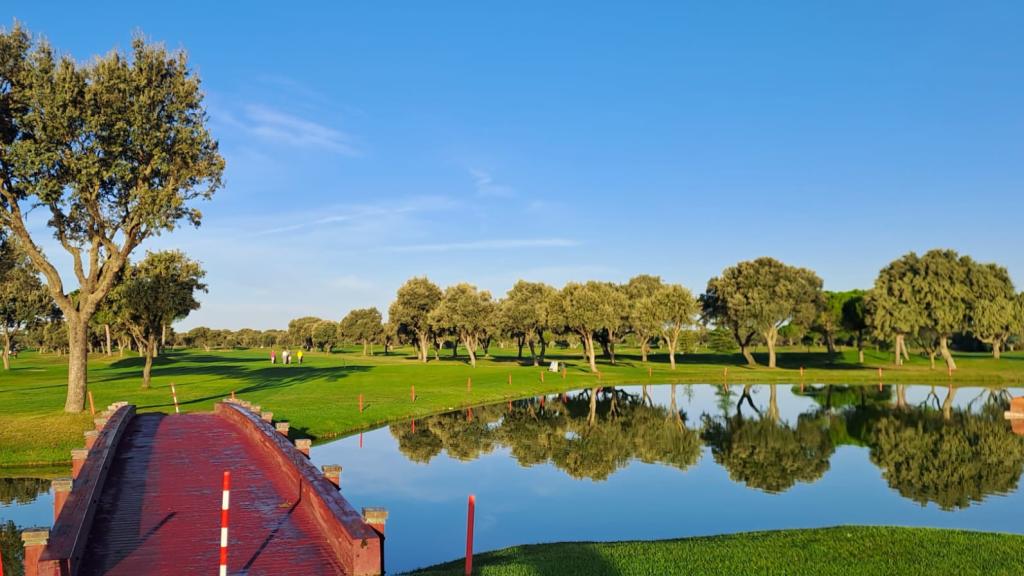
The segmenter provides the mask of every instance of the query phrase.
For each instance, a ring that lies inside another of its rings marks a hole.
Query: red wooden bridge
[[[309,440],[298,440],[294,446],[287,438],[287,423],[272,424],[272,415],[246,402],[230,400],[218,403],[213,413],[178,414],[136,413],[135,406],[116,403],[96,421],[96,430],[86,433],[86,449],[73,451],[72,479],[55,480],[55,522],[52,528],[24,531],[26,576],[153,575],[216,574],[219,567],[222,472],[231,471],[228,574],[382,575],[385,510],[367,507],[360,515],[341,495],[338,488],[340,466],[325,466],[326,475],[308,461]]]

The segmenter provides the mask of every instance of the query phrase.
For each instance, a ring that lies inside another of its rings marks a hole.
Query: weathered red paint
[[[224,469],[232,469],[231,542],[232,571],[250,574],[342,574],[364,576],[383,572],[383,539],[291,443],[260,416],[238,406],[218,403],[214,414],[187,414],[169,418],[162,414],[135,415],[132,405],[116,409],[101,432],[45,546],[26,547],[26,574],[32,576],[110,574],[211,574],[219,559],[220,480]]]
[[[381,574],[383,561],[383,538],[363,521],[362,516],[341,495],[335,486],[286,439],[275,433],[271,427],[250,412],[227,403],[222,403],[215,406],[215,413],[223,419],[233,422],[258,448],[251,452],[260,452],[270,460],[270,465],[264,468],[267,474],[273,473],[276,481],[281,481],[295,493],[295,497],[314,519],[314,536],[327,543],[341,566],[344,574],[359,576]],[[241,503],[233,496],[235,502],[232,507],[233,529],[241,532],[241,520],[237,520]],[[330,574],[335,572],[322,570],[305,571],[292,569],[293,573],[310,574]],[[302,554],[302,546],[293,547],[293,554]],[[239,474],[236,469],[234,481],[238,492]],[[232,542],[233,550],[239,550],[239,543]]]

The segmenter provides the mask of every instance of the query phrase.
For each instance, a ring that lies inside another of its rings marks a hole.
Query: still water
[[[343,464],[342,491],[355,506],[383,506],[389,510],[386,550],[389,574],[463,555],[467,495],[477,495],[476,550],[483,551],[517,544],[567,540],[653,539],[754,530],[852,524],[890,524],[1024,532],[1019,516],[1024,504],[1018,484],[1024,465],[1024,437],[1014,435],[1003,416],[1009,397],[1024,394],[1022,389],[936,388],[925,386],[848,387],[844,386],[732,386],[728,392],[708,384],[583,390],[481,407],[398,424],[313,447],[316,464]],[[52,511],[47,482],[0,479],[0,524],[9,520],[23,526],[49,523]]]

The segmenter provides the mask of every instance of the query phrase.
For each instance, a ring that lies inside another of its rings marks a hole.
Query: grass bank
[[[1024,557],[1020,554],[1024,536],[1003,534],[919,528],[841,526],[831,528],[761,532],[674,540],[602,543],[558,543],[515,547],[478,555],[474,558],[474,575],[483,576],[558,576],[743,575],[887,576],[891,575],[924,576],[949,575],[976,576],[1017,575],[1024,569]],[[464,563],[460,560],[414,572],[416,576],[462,575]]]
[[[416,361],[408,348],[388,356],[361,357],[357,350],[307,354],[304,365],[270,365],[267,350],[204,351],[200,350],[171,350],[155,362],[152,389],[141,390],[141,358],[94,355],[90,363],[90,385],[98,408],[120,399],[136,404],[141,411],[172,411],[169,385],[175,383],[183,411],[205,411],[232,391],[273,411],[277,419],[291,421],[294,436],[323,440],[398,420],[427,415],[450,409],[542,393],[597,386],[626,384],[703,383],[721,384],[727,375],[729,383],[797,383],[803,366],[805,383],[877,384],[880,366],[886,383],[1016,386],[1024,384],[1024,353],[1007,353],[999,362],[983,354],[958,354],[960,369],[950,380],[943,369],[931,370],[926,359],[917,357],[901,368],[892,367],[886,354],[869,352],[864,365],[857,364],[854,350],[831,360],[825,352],[782,351],[779,368],[745,367],[739,355],[691,354],[680,356],[678,370],[670,371],[666,356],[655,354],[647,365],[629,351],[620,352],[617,365],[600,364],[601,376],[590,373],[577,351],[557,351],[548,358],[568,364],[566,375],[548,373],[516,358],[514,350],[491,349],[492,356],[481,360],[475,369],[447,353],[425,365]],[[65,358],[28,352],[13,362],[12,370],[0,374],[0,468],[62,464],[70,461],[69,450],[82,445],[82,432],[91,426],[91,416],[63,414],[67,367]],[[364,412],[358,410],[359,394],[364,398]],[[416,402],[410,398],[415,385]]]

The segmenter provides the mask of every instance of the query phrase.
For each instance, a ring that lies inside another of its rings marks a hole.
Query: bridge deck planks
[[[269,459],[228,421],[212,414],[163,415],[141,413],[128,425],[102,493],[80,573],[84,575],[195,574],[216,574],[219,555],[221,480],[224,469],[232,471],[229,555],[229,574],[343,574],[329,547],[317,530],[313,517],[298,497],[299,489],[277,475]]]

